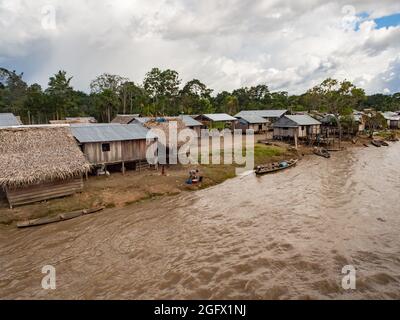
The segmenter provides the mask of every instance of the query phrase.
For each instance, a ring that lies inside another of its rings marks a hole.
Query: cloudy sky
[[[46,87],[49,76],[63,68],[72,76],[74,88],[88,91],[90,81],[98,75],[105,72],[122,75],[140,83],[145,75],[152,67],[169,68],[177,70],[184,82],[196,77],[217,91],[265,83],[273,90],[285,90],[293,94],[302,92],[329,77],[348,79],[365,88],[368,93],[376,92],[391,93],[400,91],[400,0],[348,0],[344,1],[300,0],[136,0],[0,0],[0,66],[23,73],[28,83],[37,82]]]

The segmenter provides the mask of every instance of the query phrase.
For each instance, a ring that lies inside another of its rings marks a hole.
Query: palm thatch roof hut
[[[162,131],[165,135],[167,147],[172,147],[174,140],[178,137],[170,137],[170,132],[173,132],[174,125],[176,125],[177,133],[178,134],[183,130],[187,129],[187,128],[181,117],[161,117],[159,118],[148,118],[141,124],[145,127],[149,129],[158,129]],[[181,141],[177,141],[175,147],[177,146],[179,147],[185,143]],[[141,123],[138,118],[136,123]],[[154,134],[157,135],[157,133]]]
[[[178,156],[181,151],[180,148],[187,141],[181,141],[178,139],[180,133],[184,130],[188,129],[181,117],[159,117],[157,118],[146,118],[145,120],[142,118],[137,118],[134,123],[140,124],[149,129],[154,135],[158,137],[157,152],[158,156],[158,160],[160,164],[177,164],[176,160]]]
[[[23,204],[69,195],[81,190],[83,186],[82,175],[90,171],[90,166],[78,146],[68,127],[53,127],[49,126],[23,127],[5,128],[0,129],[0,183],[0,187],[5,191],[10,207]]]
[[[132,123],[136,118],[140,117],[140,114],[118,114],[111,122],[111,123],[128,124]]]

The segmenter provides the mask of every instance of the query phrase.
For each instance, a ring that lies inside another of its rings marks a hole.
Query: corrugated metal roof
[[[267,123],[268,121],[264,118],[257,115],[250,114],[252,115],[243,115],[239,117],[235,117],[241,119],[242,119],[248,123],[250,124]]]
[[[211,120],[212,121],[218,122],[219,121],[236,121],[237,119],[225,113],[216,113],[214,114],[205,114],[201,115]]]
[[[311,125],[320,125],[321,123],[315,119],[308,115],[285,115],[276,122],[274,123],[274,127],[293,127]]]
[[[278,109],[280,110],[247,110],[241,111],[237,114],[235,116],[236,118],[240,117],[241,118],[244,116],[250,115],[254,115],[259,116],[265,118],[278,118],[282,117],[286,112],[287,114],[287,110],[282,110]]]
[[[120,124],[72,124],[71,127],[72,132],[76,139],[81,143],[106,142],[118,141],[135,140],[146,139],[149,130],[141,125],[139,124],[130,124],[126,125]],[[152,134],[149,138],[156,138]]]
[[[295,122],[300,125],[317,125],[322,124],[317,120],[308,115],[287,115],[284,117],[288,117],[291,120]]]
[[[180,117],[184,123],[187,127],[202,126],[202,123],[196,120],[190,116],[188,115],[181,115]]]
[[[400,121],[400,117],[397,113],[393,112],[389,112],[391,111],[387,112],[382,113],[382,114],[386,120],[395,121]]]
[[[14,114],[10,113],[0,113],[0,127],[12,126],[16,126],[21,125],[21,124],[15,116]]]

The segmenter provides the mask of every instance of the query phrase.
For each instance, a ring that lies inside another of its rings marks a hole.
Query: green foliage
[[[67,116],[93,116],[102,122],[108,122],[117,114],[137,113],[146,116],[190,114],[199,114],[219,112],[233,115],[242,110],[269,109],[288,109],[292,111],[311,111],[328,112],[341,117],[341,121],[346,125],[344,116],[349,116],[354,109],[373,108],[379,111],[393,111],[400,110],[400,93],[389,95],[378,94],[366,96],[363,89],[358,88],[348,81],[340,82],[334,79],[327,79],[317,86],[300,95],[289,96],[287,92],[270,92],[268,86],[264,84],[236,89],[231,92],[225,91],[220,92],[213,96],[213,90],[197,79],[189,80],[181,89],[181,82],[178,72],[169,69],[163,70],[155,67],[147,73],[142,84],[137,84],[122,76],[105,73],[99,76],[90,83],[91,94],[74,90],[71,83],[72,79],[65,71],[59,71],[49,79],[48,87],[43,91],[39,84],[27,85],[23,79],[23,75],[0,67],[0,112],[12,112],[21,116],[24,123],[48,123],[49,120],[62,119]],[[379,119],[375,119],[374,125],[380,126]]]
[[[66,71],[60,71],[49,79],[48,88],[44,91],[47,96],[49,107],[49,112],[53,115],[54,119],[61,119],[69,115],[69,110],[76,108],[74,104],[73,97],[73,89],[70,83],[73,77],[67,77]]]

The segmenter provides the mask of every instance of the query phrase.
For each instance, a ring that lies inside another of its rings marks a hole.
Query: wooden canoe
[[[318,149],[314,149],[314,154],[325,158],[330,158],[331,156],[329,152],[325,149],[321,148],[321,149],[316,148]]]
[[[291,159],[291,160],[279,162],[261,166],[257,166],[255,170],[256,175],[262,175],[272,173],[283,170],[287,169],[296,165],[298,161],[298,159]],[[282,166],[282,162],[283,163],[286,162],[287,164],[287,166]]]
[[[51,217],[46,217],[30,220],[19,222],[17,223],[17,227],[20,228],[24,228],[28,227],[44,225],[57,222],[68,220],[93,213],[103,210],[106,207],[98,207],[96,208],[89,209],[74,211],[72,212],[59,214],[55,216]]]
[[[381,141],[377,140],[372,140],[371,143],[373,145],[376,147],[381,147],[382,146]]]

